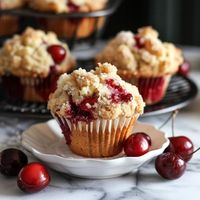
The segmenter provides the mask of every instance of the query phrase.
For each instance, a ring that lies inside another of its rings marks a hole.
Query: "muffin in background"
[[[1,15],[0,18],[0,36],[16,33],[18,31],[19,25],[19,17],[7,15]],[[19,8],[23,7],[26,3],[26,0],[0,0],[0,10],[5,10]]]
[[[60,37],[65,37],[70,38],[75,36],[78,38],[84,38],[89,36],[94,32],[96,25],[98,30],[99,29],[103,26],[105,21],[104,17],[101,17],[97,18],[97,23],[95,18],[87,17],[83,17],[85,18],[66,18],[68,19],[60,18],[50,18],[52,19],[41,18],[39,21],[40,26],[41,24],[41,28],[47,31],[53,31]],[[95,0],[97,1],[89,0],[66,0],[62,1],[52,0],[33,0],[29,1],[29,6],[33,9],[43,12],[53,12],[57,14],[61,13],[84,12],[90,12],[100,10],[104,8],[105,7],[108,0]]]
[[[139,29],[138,28],[138,33],[134,34],[129,31],[123,31],[117,34],[117,36],[110,41],[102,51],[98,54],[96,58],[96,62],[103,62],[107,61],[115,65],[118,69],[118,74],[125,80],[137,86],[145,102],[149,105],[154,104],[162,100],[166,92],[171,76],[177,72],[179,67],[183,62],[183,58],[181,50],[176,47],[172,43],[162,42],[158,37],[158,32],[151,27],[144,27]]]
[[[40,30],[35,30],[31,28],[27,28],[21,35],[14,35],[13,38],[9,39],[5,42],[3,46],[0,50],[0,74],[2,79],[3,87],[8,98],[12,100],[21,100],[37,102],[43,102],[47,101],[49,94],[55,90],[56,86],[56,82],[58,78],[62,73],[70,71],[74,67],[75,63],[74,59],[70,53],[67,45],[58,40],[56,35],[51,32],[46,33]]]
[[[0,0],[0,9],[5,9],[3,10],[12,9],[19,8],[24,6],[27,2],[27,0]]]
[[[81,68],[72,72],[70,75],[64,74],[59,78],[55,92],[51,94],[48,103],[48,108],[61,127],[63,134],[70,149],[76,154],[88,157],[106,157],[113,156],[121,152],[125,140],[129,135],[138,117],[143,113],[144,103],[141,96],[138,91],[137,87],[125,82],[118,76],[116,67],[107,63],[101,64],[94,70],[87,72]]]

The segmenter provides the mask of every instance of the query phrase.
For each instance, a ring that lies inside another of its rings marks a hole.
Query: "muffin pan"
[[[177,75],[172,78],[165,96],[163,100],[160,102],[156,104],[150,106],[146,106],[145,108],[145,112],[142,116],[148,116],[161,114],[173,111],[174,110],[182,108],[186,106],[191,103],[192,100],[196,97],[197,93],[198,90],[196,85],[191,79]],[[48,119],[52,118],[49,112],[46,107],[46,104],[42,103],[19,102],[12,102],[5,99],[3,92],[2,86],[0,83],[0,113],[6,115],[14,115],[24,117],[30,117],[44,119]],[[85,65],[80,65],[83,66]]]

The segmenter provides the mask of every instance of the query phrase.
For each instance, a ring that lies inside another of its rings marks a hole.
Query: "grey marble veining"
[[[44,199],[53,200],[57,199],[62,200],[115,200],[173,200],[182,199],[180,200],[196,199],[200,199],[200,152],[195,154],[193,158],[188,164],[186,173],[179,179],[171,181],[164,180],[159,176],[157,174],[154,167],[154,161],[142,167],[135,173],[131,173],[121,177],[111,179],[99,180],[91,180],[76,178],[50,170],[50,172],[52,179],[50,185],[41,192],[29,195],[22,193],[17,187],[16,182],[16,178],[6,178],[0,175],[0,200],[42,200]],[[191,138],[197,148],[200,146],[200,94],[195,101],[189,106],[181,111],[176,118],[175,129],[176,135],[185,135]],[[23,130],[36,122],[35,120],[27,119],[7,118],[3,116],[0,116],[0,149],[10,146],[16,146],[20,148],[20,137]],[[151,117],[147,117],[140,119],[141,121],[151,123],[158,127],[166,120],[169,114]],[[198,84],[200,89],[200,72],[196,73],[192,73],[192,77]],[[162,130],[171,136],[171,125],[170,121]],[[35,159],[32,155],[27,152],[30,161],[34,161]]]

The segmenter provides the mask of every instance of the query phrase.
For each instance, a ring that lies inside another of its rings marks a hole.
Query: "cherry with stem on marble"
[[[155,167],[158,174],[167,179],[176,179],[182,176],[186,170],[186,166],[187,162],[191,159],[193,154],[197,152],[200,148],[194,151],[194,146],[192,142],[188,137],[184,136],[175,136],[174,131],[174,121],[178,111],[174,111],[164,124],[165,125],[171,118],[172,120],[172,137],[169,137],[170,142],[169,146],[165,149],[164,153],[158,156],[155,161]],[[162,125],[160,128],[164,127]]]

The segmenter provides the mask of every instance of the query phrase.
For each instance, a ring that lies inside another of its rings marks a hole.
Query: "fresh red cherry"
[[[125,153],[127,156],[131,156],[136,157],[141,156],[148,152],[151,145],[151,141],[150,137],[146,134],[142,132],[137,132],[139,133],[135,133],[129,136],[125,143],[124,148]]]
[[[51,55],[53,59],[56,64],[60,64],[65,58],[66,54],[66,52],[65,48],[64,48],[60,45],[52,45],[48,47],[47,50]]]
[[[168,147],[164,150],[164,153],[170,152],[174,152],[174,148],[171,142],[170,141]],[[170,140],[170,138],[168,139]]]
[[[190,63],[189,62],[185,60],[179,67],[178,74],[179,74],[183,76],[187,76],[189,74],[190,68]]]
[[[35,162],[36,163],[31,163],[22,168],[19,174],[18,173],[18,178],[17,182],[18,186],[23,192],[30,193],[37,192],[43,189],[48,185],[50,181],[50,177],[48,172],[45,166],[39,163]]]
[[[23,167],[28,163],[28,159],[26,155],[20,150],[12,148],[8,149],[6,149],[1,152],[0,155],[0,171],[3,175],[8,176],[17,176],[19,172],[22,168]]]
[[[171,137],[169,138],[171,147],[170,147],[165,151],[173,152],[180,156],[183,160],[187,162],[188,161],[191,159],[193,151],[194,151],[194,147],[192,142],[188,137],[184,136],[178,136],[174,137]]]
[[[162,178],[173,180],[171,179],[176,179],[182,176],[185,171],[186,167],[186,162],[176,154],[172,152],[166,152],[168,153],[164,153],[158,156],[155,161],[155,166],[156,170],[160,176],[164,177]]]

